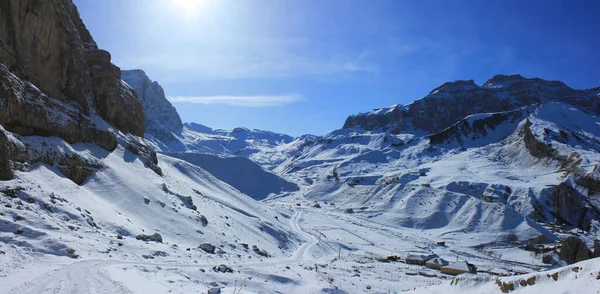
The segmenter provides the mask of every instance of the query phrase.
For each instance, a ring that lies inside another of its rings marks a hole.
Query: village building
[[[426,262],[426,267],[433,269],[440,270],[441,270],[442,267],[449,265],[449,262],[441,258],[437,257],[429,260]]]
[[[406,263],[408,264],[421,265],[425,266],[427,261],[434,258],[439,257],[436,255],[431,255],[413,254],[409,254],[405,260]]]
[[[472,264],[470,264],[466,261],[460,261],[448,265],[441,268],[441,272],[445,274],[453,275],[457,275],[465,273],[477,273],[477,268]]]

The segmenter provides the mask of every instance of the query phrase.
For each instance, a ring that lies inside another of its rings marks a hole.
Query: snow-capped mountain
[[[155,81],[151,81],[143,70],[122,70],[122,79],[130,86],[134,89],[144,109],[145,118],[144,122],[145,126],[145,133],[164,142],[172,142],[176,140],[174,133],[180,135],[183,125],[178,113],[165,96],[163,88]]]
[[[596,113],[600,112],[600,87],[586,90],[575,90],[558,81],[548,81],[537,78],[528,79],[518,75],[496,75],[481,86],[476,85],[473,80],[448,82],[432,90],[428,95],[405,106],[397,105],[387,108],[376,109],[370,112],[349,116],[344,124],[344,128],[357,128],[369,131],[389,131],[396,134],[401,133],[412,133],[422,131],[429,133],[439,132],[463,118],[471,114],[508,111],[529,105],[557,101],[573,105]]]
[[[239,127],[232,130],[213,129],[196,123],[185,123],[181,139],[178,143],[168,145],[166,150],[199,152],[225,156],[244,156],[258,163],[267,169],[271,169],[280,163],[289,156],[285,149],[279,148],[293,141],[292,137],[287,135],[261,130]]]
[[[600,160],[600,127],[600,120],[597,115],[563,103],[554,102],[538,105],[533,105],[506,112],[472,115],[465,118],[441,132],[420,137],[410,135],[370,132],[348,129],[339,130],[301,147],[297,155],[289,159],[274,171],[289,178],[306,179],[317,184],[304,195],[318,199],[358,202],[373,209],[364,209],[365,213],[381,214],[378,204],[390,209],[398,199],[386,191],[400,189],[402,197],[407,197],[415,191],[435,189],[449,191],[478,198],[484,201],[503,203],[525,216],[545,222],[570,219],[567,223],[588,230],[598,219],[598,205],[593,196],[596,191],[580,186],[582,176],[590,172]],[[558,204],[563,196],[575,200],[574,207],[566,208],[566,203]],[[563,180],[570,189],[566,196],[561,193]],[[415,216],[414,212],[400,214]]]
[[[195,123],[182,123],[178,113],[165,96],[163,88],[155,81],[151,81],[143,70],[123,70],[122,74],[123,80],[135,90],[143,106],[145,115],[145,133],[147,142],[163,153],[173,157],[179,158],[202,168],[221,180],[257,200],[261,200],[272,194],[276,195],[285,192],[298,191],[298,186],[265,169],[282,161],[288,155],[274,150],[280,145],[291,142],[293,138],[289,136],[267,131],[238,128],[231,130],[214,129]]]
[[[479,86],[470,80],[445,83],[409,105],[383,108],[349,117],[343,127],[324,136],[307,135],[295,138],[267,131],[238,128],[223,131],[194,123],[184,124],[159,85],[140,70],[122,71],[111,63],[110,53],[99,49],[70,0],[0,2],[0,87],[0,293],[383,293],[411,292],[422,293],[495,293],[515,291],[597,291],[599,260],[600,252],[600,88],[577,91],[560,82],[499,75]]]

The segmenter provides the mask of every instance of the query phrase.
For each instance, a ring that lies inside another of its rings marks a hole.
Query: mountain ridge
[[[462,80],[451,82],[447,82],[433,89],[429,94],[406,105],[396,105],[386,108],[379,108],[372,111],[349,116],[344,123],[343,128],[356,128],[368,131],[389,131],[393,133],[417,132],[434,133],[439,132],[465,117],[471,114],[507,111],[532,104],[537,104],[552,101],[559,101],[571,104],[596,113],[600,113],[600,87],[581,90],[572,89],[560,81],[549,81],[538,78],[525,78],[520,75],[496,75],[487,81],[481,86],[476,85],[473,80]]]
[[[135,90],[144,109],[145,117],[144,123],[145,125],[145,132],[160,140],[168,143],[176,140],[176,134],[180,134],[183,127],[183,124],[179,115],[176,110],[167,99],[163,89],[157,82],[150,79],[143,70],[137,69],[131,70],[121,70],[123,80]]]

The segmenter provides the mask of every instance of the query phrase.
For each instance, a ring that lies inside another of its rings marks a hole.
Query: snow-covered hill
[[[598,260],[571,263],[600,255],[600,88],[577,91],[560,82],[499,75],[479,86],[472,81],[448,82],[410,104],[383,108],[349,117],[343,127],[324,136],[307,135],[295,138],[267,131],[240,128],[220,130],[193,123],[183,124],[158,83],[150,80],[142,70],[122,71],[110,63],[110,53],[98,49],[70,0],[22,1],[1,5],[6,22],[0,29],[3,45],[0,54],[0,226],[0,293],[395,293],[407,291],[429,293],[557,292],[596,293],[600,286]],[[435,255],[440,265],[454,260],[468,270],[479,269],[478,275],[441,270],[418,263]],[[493,275],[516,275],[498,278]]]
[[[234,187],[243,193],[257,200],[262,200],[266,198],[270,195],[277,195],[286,192],[295,191],[299,190],[298,186],[270,172],[266,171],[259,165],[247,158],[239,156],[233,157],[224,157],[208,154],[192,153],[188,152],[186,153],[166,153],[170,156],[181,159],[198,166],[202,168],[220,180]]]
[[[26,172],[17,172],[17,179],[4,182],[2,186],[3,195],[0,199],[6,208],[2,215],[3,240],[8,244],[27,244],[34,251],[58,254],[66,254],[63,249],[69,247],[76,249],[79,256],[97,258],[99,253],[85,246],[99,247],[109,247],[116,242],[123,242],[127,247],[144,249],[146,243],[134,239],[136,235],[160,233],[165,244],[178,244],[180,250],[206,242],[217,244],[242,242],[259,245],[274,255],[282,253],[278,247],[294,246],[288,237],[289,227],[275,218],[278,213],[263,206],[217,179],[204,170],[185,161],[162,155],[158,155],[158,165],[162,172],[161,176],[147,167],[130,148],[119,147],[114,152],[108,152],[89,144],[68,145],[59,139],[32,137],[24,139],[31,143],[51,145],[92,160],[102,167],[91,175],[80,185],[74,183],[53,166],[42,163],[35,164]],[[238,249],[227,248],[228,254],[241,250],[238,245]],[[17,229],[22,229],[23,233],[14,235]],[[123,236],[123,241],[116,240],[117,235]],[[77,236],[86,236],[80,242]]]
[[[547,222],[566,213],[554,205],[557,200],[552,198],[553,187],[564,181],[579,191],[571,195],[594,202],[592,195],[596,193],[578,185],[578,178],[591,171],[600,160],[598,128],[600,121],[596,115],[562,103],[548,103],[500,113],[472,115],[439,133],[421,137],[349,130],[336,131],[302,147],[297,156],[285,162],[276,171],[283,175],[297,180],[308,179],[315,186],[306,195],[315,199],[344,201],[373,208],[364,211],[373,214],[388,213],[409,202],[413,194],[419,199],[424,197],[420,190],[427,190],[432,195],[449,191],[461,194],[453,196],[459,199],[463,194],[488,202],[505,204],[523,216]],[[414,220],[415,211],[401,210],[398,214]],[[436,213],[436,209],[423,207],[423,211]],[[479,214],[478,222],[488,218],[486,214]],[[431,205],[435,205],[443,196],[437,195]],[[452,212],[449,217],[464,214]],[[444,216],[440,222],[447,222],[448,216]],[[580,214],[577,219],[586,218]],[[579,226],[588,229],[586,224]]]

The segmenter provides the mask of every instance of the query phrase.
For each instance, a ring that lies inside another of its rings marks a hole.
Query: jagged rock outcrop
[[[104,167],[103,165],[96,163],[89,162],[89,161],[76,154],[60,158],[53,163],[58,169],[64,175],[75,183],[79,185],[83,183],[93,172]]]
[[[405,132],[425,132],[430,134],[440,132],[470,114],[508,111],[529,105],[543,103],[551,101],[559,101],[571,104],[593,112],[600,113],[600,87],[587,90],[575,90],[558,81],[548,81],[536,78],[530,79],[517,75],[508,76],[504,75],[497,75],[480,86],[476,85],[473,80],[450,82],[446,83],[435,89],[423,98],[405,106],[398,105],[348,117],[343,128],[358,128],[369,131],[379,130],[388,131],[395,134]]]
[[[461,120],[440,132],[430,135],[429,137],[431,144],[448,144],[454,142],[460,145],[466,144],[468,140],[473,141],[487,137],[489,133],[495,134],[494,141],[497,141],[511,134],[517,127],[520,122],[536,109],[532,106],[504,112],[489,114],[479,114],[470,116]],[[506,128],[502,133],[494,132],[497,127],[504,124],[511,124],[513,127]],[[485,144],[487,142],[481,142]]]
[[[70,0],[44,0],[0,1],[0,65],[0,122],[7,130],[26,135],[58,136],[70,142],[93,142],[106,149],[113,150],[116,146],[116,136],[100,119],[96,119],[97,114],[121,131],[143,136],[144,131],[142,107],[134,92],[120,80],[120,70],[110,63],[110,53],[100,50],[82,22],[75,6]]]
[[[135,92],[121,81],[121,72],[119,68],[111,63],[111,56],[107,51],[90,49],[86,51],[85,57],[90,69],[91,79],[94,91],[95,103],[99,114],[106,120],[110,122],[123,132],[130,133],[143,137],[144,131],[144,110]]]
[[[9,150],[10,143],[6,135],[3,130],[0,130],[0,180],[10,180],[14,178],[14,175],[10,163],[10,148]]]
[[[594,239],[593,252],[591,257],[594,258],[600,257],[600,240],[596,239],[595,241]]]
[[[576,183],[581,186],[585,187],[588,191],[588,195],[599,194],[600,192],[600,165],[596,165],[593,171],[581,177],[576,179]]]
[[[590,224],[593,219],[600,219],[600,217],[594,207],[586,200],[585,196],[580,193],[571,186],[563,182],[553,189],[550,195],[550,198],[553,203],[553,215],[560,221],[566,224],[586,230],[590,227]]]
[[[20,79],[0,63],[0,122],[7,130],[24,135],[57,136],[71,143],[80,142],[92,142],[107,150],[112,150],[116,148],[117,144],[116,136],[111,130],[95,126],[90,116],[86,115],[83,107],[73,101],[63,101],[47,96],[31,83]]]
[[[592,255],[591,251],[588,248],[584,241],[576,237],[571,236],[562,242],[561,250],[559,256],[560,259],[565,261],[569,264],[572,264],[581,261],[589,259]]]
[[[145,142],[136,138],[130,138],[126,149],[136,156],[144,163],[145,167],[149,168],[157,174],[161,176],[163,175],[162,169],[158,165],[158,159],[156,151],[148,146]]]
[[[563,170],[570,173],[573,172],[577,173],[581,172],[580,165],[582,161],[581,155],[576,152],[571,153],[568,156],[560,153],[550,145],[539,141],[533,133],[531,129],[533,123],[527,118],[519,133],[522,136],[525,147],[532,156],[542,159],[554,160],[558,162]],[[546,133],[551,135],[551,130],[545,130]]]
[[[171,142],[175,140],[174,134],[180,134],[182,130],[183,126],[180,116],[170,102],[166,98],[163,88],[155,81],[150,80],[144,71],[140,70],[122,70],[122,79],[135,90],[143,106],[145,114],[144,124],[146,133],[165,143]]]
[[[83,106],[87,106],[87,95],[91,89],[87,75],[87,67],[84,56],[87,49],[97,49],[96,44],[82,22],[74,4],[66,0],[48,0],[44,1],[22,0],[18,1],[0,1],[0,60],[8,69],[20,78],[30,81],[51,97],[60,99],[74,101]]]

